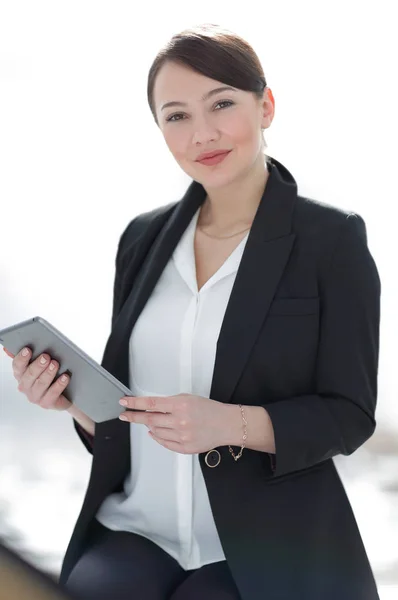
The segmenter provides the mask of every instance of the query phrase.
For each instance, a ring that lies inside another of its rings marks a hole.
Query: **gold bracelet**
[[[247,427],[246,429],[247,422],[245,418],[244,411],[242,405],[239,404],[240,410],[241,408],[242,417],[244,424],[243,444],[241,447],[239,454],[235,456],[235,455],[231,447],[232,446],[229,446],[229,450],[233,457],[236,462],[242,455],[243,450],[245,446],[245,442],[247,438]]]

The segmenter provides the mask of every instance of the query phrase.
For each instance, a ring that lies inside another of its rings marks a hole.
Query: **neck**
[[[250,225],[254,218],[261,200],[269,174],[264,156],[261,152],[261,155],[250,171],[245,173],[239,180],[235,180],[228,185],[217,189],[213,189],[205,187],[207,195],[202,205],[199,218],[200,224],[203,227],[211,225],[218,230],[226,230],[239,224],[246,225]]]

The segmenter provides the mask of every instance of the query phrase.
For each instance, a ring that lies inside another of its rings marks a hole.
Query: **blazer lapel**
[[[233,394],[267,314],[293,247],[296,235],[291,233],[292,217],[297,191],[296,185],[286,185],[281,178],[279,173],[274,167],[267,182],[263,196],[251,228],[224,317],[218,340],[210,397],[221,402],[234,402]]]
[[[131,273],[138,273],[135,277],[127,298],[121,298],[122,308],[116,319],[106,346],[103,359],[101,364],[110,372],[128,387],[129,383],[129,341],[132,329],[151,294],[161,274],[194,214],[205,199],[206,193],[203,187],[193,180],[185,194],[155,238],[146,256],[140,265],[140,254],[135,255],[132,261],[126,268],[127,272],[126,277],[130,279]],[[145,244],[147,240],[143,239],[138,244]]]
[[[230,297],[219,336],[210,397],[221,402],[233,402],[232,396],[266,316],[292,249],[295,236],[291,231],[294,203],[297,196],[297,186],[291,174],[275,158],[270,158],[270,174],[248,238]],[[202,185],[193,180],[185,194],[159,232],[142,264],[138,265],[134,262],[127,267],[129,271],[138,271],[129,294],[116,320],[106,347],[102,365],[128,387],[129,383],[129,340],[132,329],[181,237],[193,216],[206,197],[206,193]]]

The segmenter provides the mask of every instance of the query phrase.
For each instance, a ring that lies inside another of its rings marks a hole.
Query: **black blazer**
[[[374,433],[379,342],[380,281],[374,261],[368,249],[365,224],[359,215],[298,195],[297,185],[291,173],[272,156],[268,162],[270,174],[245,247],[219,335],[210,398],[222,402],[264,406],[270,415],[275,433],[276,455],[245,449],[239,461],[235,462],[226,446],[219,447],[222,462],[212,469],[204,463],[205,451],[199,457],[215,522],[230,570],[243,600],[378,600],[375,581],[348,498],[332,459],[336,454],[350,455]],[[182,199],[135,217],[123,232],[118,246],[111,331],[101,364],[128,387],[128,342],[133,327],[180,238],[206,194],[202,185],[193,180]],[[121,488],[130,468],[129,425],[117,419],[97,424],[93,443],[75,422],[76,430],[94,459],[84,502],[64,559],[60,582],[64,582],[84,549],[92,520],[104,498]]]

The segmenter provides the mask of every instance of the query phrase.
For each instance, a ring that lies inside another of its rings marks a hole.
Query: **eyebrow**
[[[211,90],[202,96],[202,101],[203,101],[216,94],[222,91],[231,91],[236,92],[237,90],[229,86],[222,86]],[[161,111],[168,107],[175,106],[187,106],[187,103],[179,101],[174,101],[166,103],[161,107]]]

